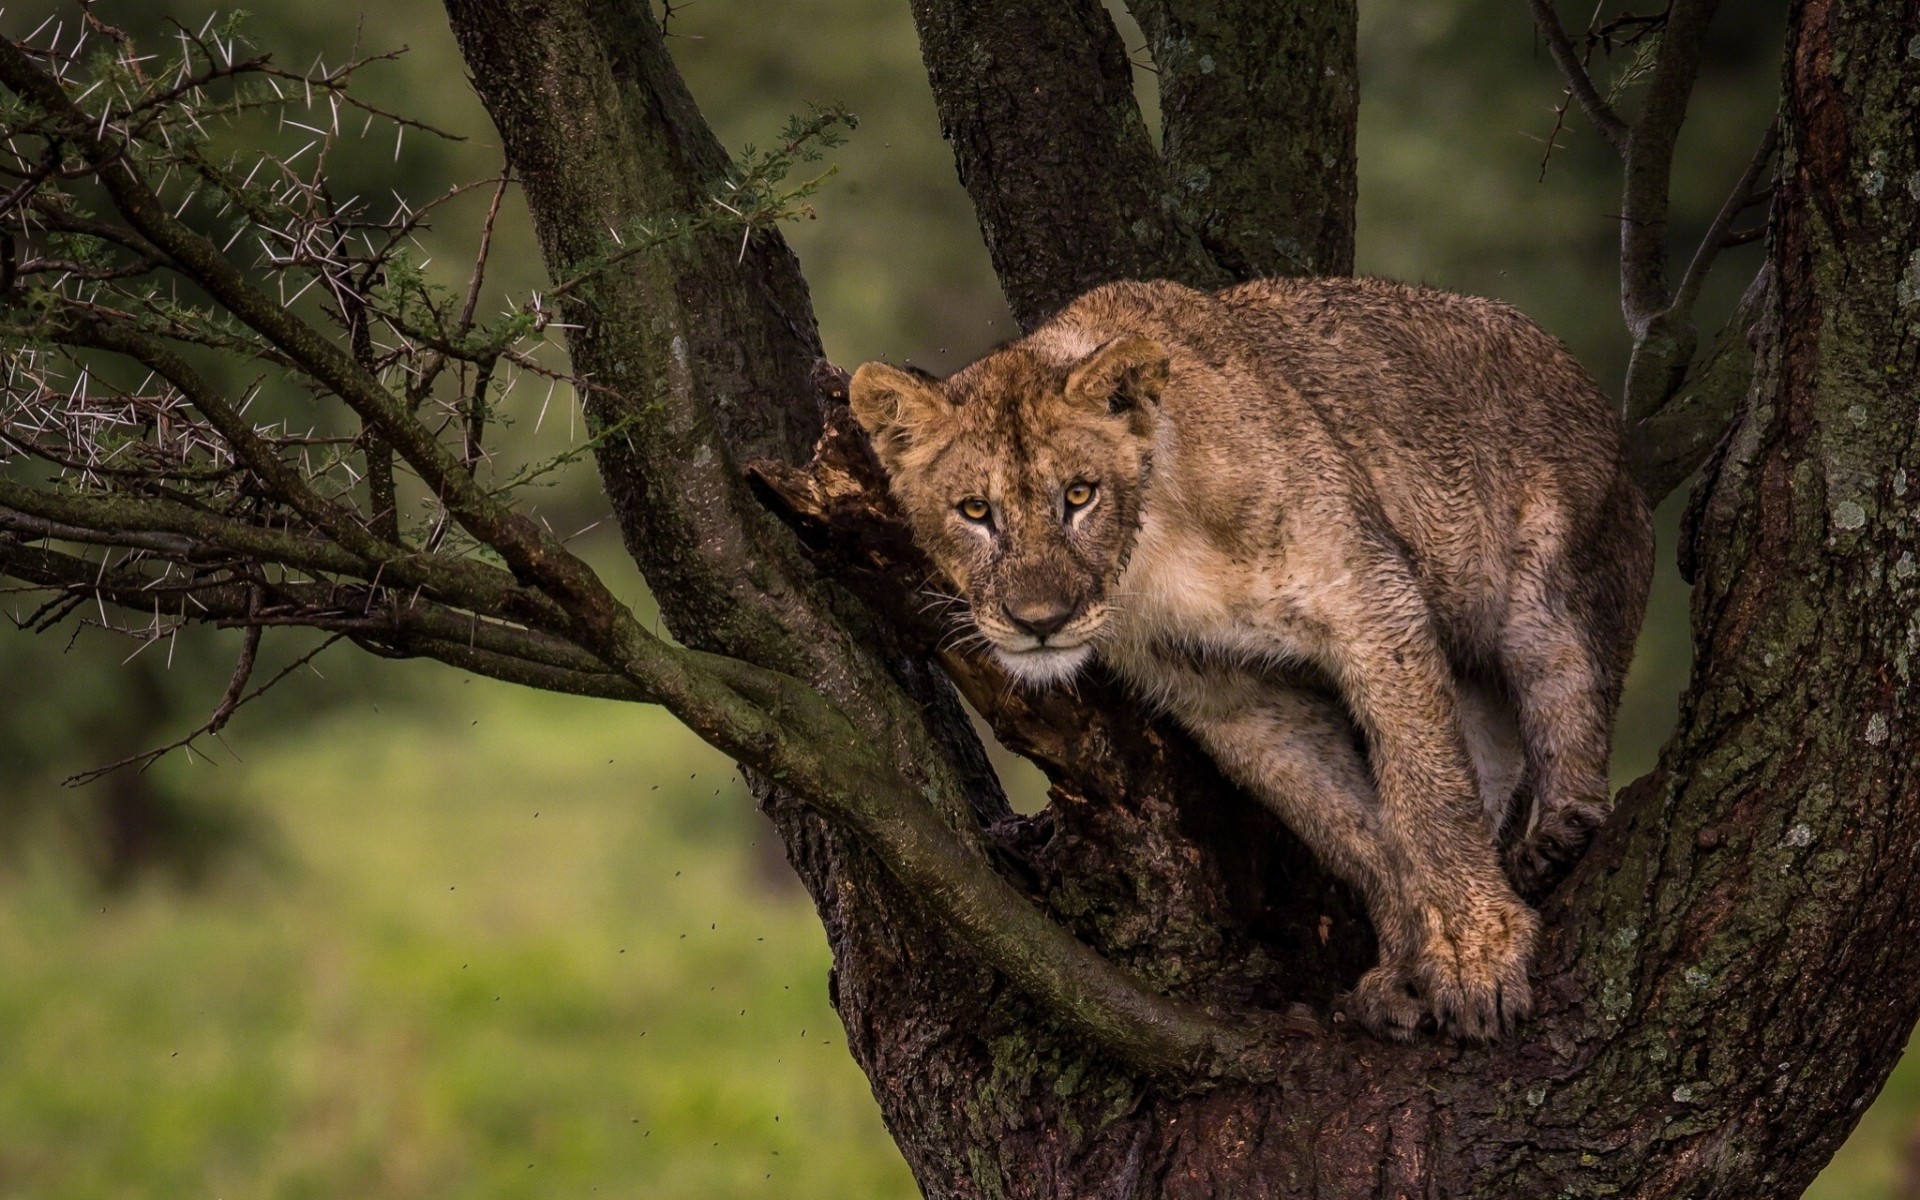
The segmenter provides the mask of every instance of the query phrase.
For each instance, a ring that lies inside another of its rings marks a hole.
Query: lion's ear
[[[952,405],[930,379],[880,362],[867,362],[856,370],[849,384],[849,400],[855,418],[866,431],[884,468],[892,474],[905,451],[939,422],[950,417]]]
[[[1069,398],[1085,404],[1097,406],[1112,414],[1130,413],[1137,431],[1143,434],[1151,427],[1153,414],[1169,376],[1169,355],[1155,339],[1130,333],[1107,341],[1071,369],[1065,389]]]

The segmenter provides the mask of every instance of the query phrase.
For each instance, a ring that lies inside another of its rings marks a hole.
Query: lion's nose
[[[1042,640],[1059,631],[1073,616],[1076,606],[1072,601],[1043,600],[1041,601],[1003,604],[1003,611],[1008,620],[1018,629]]]

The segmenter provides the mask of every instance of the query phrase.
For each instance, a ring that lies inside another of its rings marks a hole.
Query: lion
[[[1652,575],[1651,515],[1624,465],[1621,417],[1565,347],[1508,305],[1368,278],[1261,280],[1207,294],[1172,282],[1120,282],[1090,290],[1039,327],[943,380],[876,362],[858,368],[848,397],[919,544],[965,596],[968,618],[1012,679],[1036,688],[1064,683],[1097,659],[1143,699],[1173,715],[1236,782],[1269,807],[1366,901],[1380,960],[1357,981],[1351,1009],[1376,1035],[1407,1040],[1429,1021],[1451,1037],[1494,1039],[1532,1012],[1529,971],[1541,920],[1517,892],[1578,852],[1609,811],[1609,736]]]

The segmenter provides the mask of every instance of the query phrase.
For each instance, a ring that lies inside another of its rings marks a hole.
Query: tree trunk
[[[969,798],[940,810],[960,835],[1051,920],[1161,992],[1251,1029],[1302,1003],[1321,1020],[1273,1046],[1250,1081],[1210,1060],[1147,1070],[1037,994],[1025,969],[987,967],[975,929],[935,915],[951,898],[909,888],[867,831],[830,819],[769,778],[757,786],[822,914],[835,957],[832,996],[894,1136],[929,1197],[1796,1195],[1840,1142],[1892,1064],[1920,1008],[1916,760],[1920,731],[1906,697],[1920,626],[1908,475],[1920,330],[1920,170],[1911,130],[1920,78],[1920,11],[1900,0],[1803,0],[1794,16],[1764,344],[1746,408],[1703,483],[1691,532],[1697,665],[1678,729],[1656,773],[1632,787],[1593,850],[1545,906],[1550,932],[1538,974],[1542,1014],[1503,1044],[1384,1046],[1324,1016],[1372,955],[1353,901],[1165,724],[1143,718],[1112,688],[1095,682],[1073,697],[1010,697],[973,662],[947,664],[1012,745],[1038,759],[1056,783],[1051,807],[1031,821],[1005,811],[899,586],[908,548],[849,547],[789,462],[761,468],[816,552],[809,566],[739,500],[745,488],[698,474],[764,454],[791,459],[820,399],[794,379],[814,337],[778,239],[763,235],[743,264],[702,245],[647,260],[580,310],[575,365],[603,380],[645,362],[644,378],[711,402],[719,414],[705,430],[643,421],[627,451],[602,460],[628,537],[683,642],[769,662],[818,686],[872,727],[906,729],[881,682],[926,707],[889,748],[901,776]],[[1162,176],[1106,191],[1095,209],[1146,216],[1052,241],[1054,174],[1025,168],[1064,154],[1059,139],[1012,151],[969,126],[968,87],[1018,108],[1027,98],[979,81],[1074,62],[1095,91],[1049,93],[1057,132],[1153,164],[1097,4],[916,6],[944,119],[1022,321],[1113,272],[1206,278],[1276,267],[1223,238],[1213,217],[1165,203]],[[619,5],[449,1],[457,31],[532,202],[555,273],[590,250],[567,238],[660,205],[660,179],[703,181],[718,170],[653,31]],[[1299,187],[1272,202],[1301,227],[1324,228],[1352,189]],[[865,471],[828,387],[826,451]],[[646,392],[614,386],[597,404],[603,425]],[[1351,119],[1323,140],[1351,171]],[[726,498],[727,511],[674,507],[688,493]],[[1167,38],[1180,6],[1167,4],[1149,34]]]

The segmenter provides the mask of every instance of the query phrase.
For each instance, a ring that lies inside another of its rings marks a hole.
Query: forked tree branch
[[[30,135],[59,140],[126,223],[100,235],[212,296],[220,312],[203,323],[147,319],[140,292],[54,296],[41,319],[10,329],[39,358],[59,353],[81,367],[112,354],[147,367],[170,390],[125,403],[176,420],[190,408],[231,461],[186,493],[116,464],[75,460],[70,480],[43,485],[19,471],[0,479],[0,571],[54,593],[64,614],[77,599],[150,617],[156,629],[194,621],[249,629],[295,624],[346,636],[377,654],[429,657],[528,686],[663,704],[692,729],[877,856],[919,907],[1064,1025],[1150,1073],[1254,1075],[1276,1028],[1258,1020],[1227,1025],[1153,990],[1079,941],[1002,879],[981,852],[972,792],[993,787],[986,765],[944,755],[928,721],[962,719],[947,685],[891,653],[883,625],[813,577],[785,531],[762,511],[730,464],[742,450],[790,448],[812,393],[778,391],[782,378],[806,379],[818,347],[785,247],[749,229],[747,257],[699,232],[667,254],[654,245],[623,256],[577,234],[581,202],[670,220],[709,184],[734,184],[660,48],[654,25],[585,20],[580,5],[533,5],[511,20],[465,5],[477,25],[466,47],[533,53],[488,75],[511,89],[517,65],[566,73],[609,49],[598,81],[645,104],[613,103],[598,144],[575,124],[607,91],[570,105],[543,93],[530,110],[497,112],[561,279],[596,278],[562,298],[582,320],[573,346],[628,539],[689,649],[655,638],[567,546],[475,478],[472,428],[457,454],[380,375],[406,351],[379,350],[365,333],[375,318],[417,347],[406,313],[382,310],[365,291],[334,292],[350,345],[304,318],[159,197],[136,132],[80,108],[61,80],[16,44],[0,44],[0,82],[26,101]],[[505,570],[410,543],[388,508],[365,514],[283,458],[289,443],[266,436],[176,350],[178,339],[282,363],[321,394],[339,398],[377,438],[475,542],[503,559]],[[272,203],[208,168],[213,189],[272,234]],[[724,278],[719,256],[742,270],[722,302],[686,293]],[[543,40],[537,27],[553,18],[585,24],[586,35]],[[583,193],[574,166],[597,153],[609,168]],[[341,283],[295,253],[269,267]],[[342,218],[328,207],[320,235],[338,244]],[[135,100],[141,122],[165,120],[164,106]],[[172,101],[183,101],[206,81],[184,73]],[[439,353],[460,353],[457,330],[436,343]],[[60,544],[108,547],[97,561]],[[624,170],[629,192],[602,186]]]
[[[1707,351],[1668,400],[1647,417],[1629,422],[1627,444],[1628,468],[1651,504],[1658,504],[1706,462],[1727,431],[1749,391],[1754,371],[1753,333],[1768,303],[1772,274],[1764,267],[1754,278],[1726,324]]]
[[[1632,347],[1621,403],[1630,431],[1632,468],[1649,495],[1657,500],[1700,464],[1728,421],[1751,368],[1746,333],[1754,309],[1744,303],[1697,372],[1694,365],[1699,338],[1693,315],[1704,281],[1722,249],[1734,241],[1733,225],[1756,201],[1775,151],[1778,121],[1769,124],[1756,151],[1692,255],[1677,285],[1670,284],[1667,241],[1674,155],[1718,0],[1673,0],[1663,16],[1643,20],[1643,28],[1658,27],[1646,97],[1629,125],[1600,97],[1594,79],[1566,33],[1551,0],[1530,0],[1536,22],[1570,89],[1599,130],[1624,156],[1621,228],[1621,304]]]
[[[1626,150],[1621,234],[1622,306],[1629,328],[1637,333],[1671,306],[1665,251],[1674,153],[1701,63],[1705,40],[1718,0],[1673,0],[1656,50],[1654,65],[1641,111],[1631,127]]]

